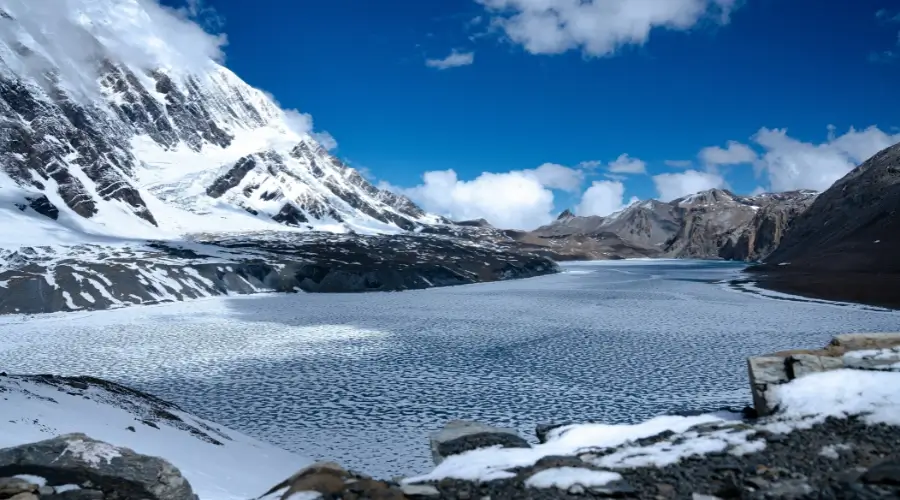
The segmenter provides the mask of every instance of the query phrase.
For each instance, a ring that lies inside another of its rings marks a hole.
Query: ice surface
[[[316,459],[328,459],[380,477],[420,474],[431,468],[426,434],[451,419],[464,418],[516,429],[531,439],[535,423],[596,421],[631,424],[677,409],[713,410],[723,406],[745,406],[750,400],[745,364],[747,356],[802,347],[821,347],[835,334],[896,330],[900,314],[727,291],[713,283],[735,277],[741,265],[682,261],[566,264],[580,271],[526,280],[397,293],[272,295],[202,299],[191,302],[96,312],[74,312],[35,317],[0,317],[0,364],[7,372],[89,374],[116,380],[178,403],[192,413]]]

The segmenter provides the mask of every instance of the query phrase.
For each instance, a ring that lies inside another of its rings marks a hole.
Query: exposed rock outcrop
[[[75,500],[197,500],[188,481],[183,477],[178,469],[164,459],[138,454],[131,450],[95,440],[83,434],[67,434],[43,441],[0,450],[0,498],[18,499]],[[16,475],[36,476],[44,479],[46,484],[35,484],[28,480],[16,479]]]

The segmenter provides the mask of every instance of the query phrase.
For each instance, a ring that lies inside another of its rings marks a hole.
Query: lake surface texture
[[[176,402],[189,411],[313,458],[324,458],[381,477],[422,472],[431,466],[427,434],[449,419],[462,418],[517,428],[530,439],[536,423],[575,421],[632,422],[674,410],[743,406],[750,402],[745,363],[746,356],[790,348],[823,346],[834,333],[899,330],[900,314],[850,306],[767,297],[739,291],[717,282],[738,276],[740,264],[681,261],[630,261],[566,265],[566,274],[525,280],[396,293],[271,295],[213,299],[167,305],[32,317],[0,317],[0,369],[15,373],[87,374],[116,380]]]

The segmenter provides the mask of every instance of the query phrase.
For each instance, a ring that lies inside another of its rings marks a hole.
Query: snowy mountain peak
[[[0,0],[0,152],[0,216],[13,221],[5,226],[14,245],[18,229],[28,225],[35,200],[56,210],[55,224],[82,234],[136,237],[169,237],[186,233],[272,229],[282,225],[338,231],[391,232],[414,229],[421,223],[438,221],[404,197],[377,189],[313,139],[310,116],[280,108],[269,95],[246,84],[220,63],[222,38],[209,34],[177,12],[144,0]]]

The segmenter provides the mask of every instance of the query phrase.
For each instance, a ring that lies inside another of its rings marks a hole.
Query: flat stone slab
[[[445,459],[450,456],[485,447],[498,446],[509,448],[529,448],[530,444],[514,430],[505,428],[496,427],[472,421],[455,420],[449,422],[440,430],[430,434],[430,442],[433,460],[436,465],[440,463]]]

